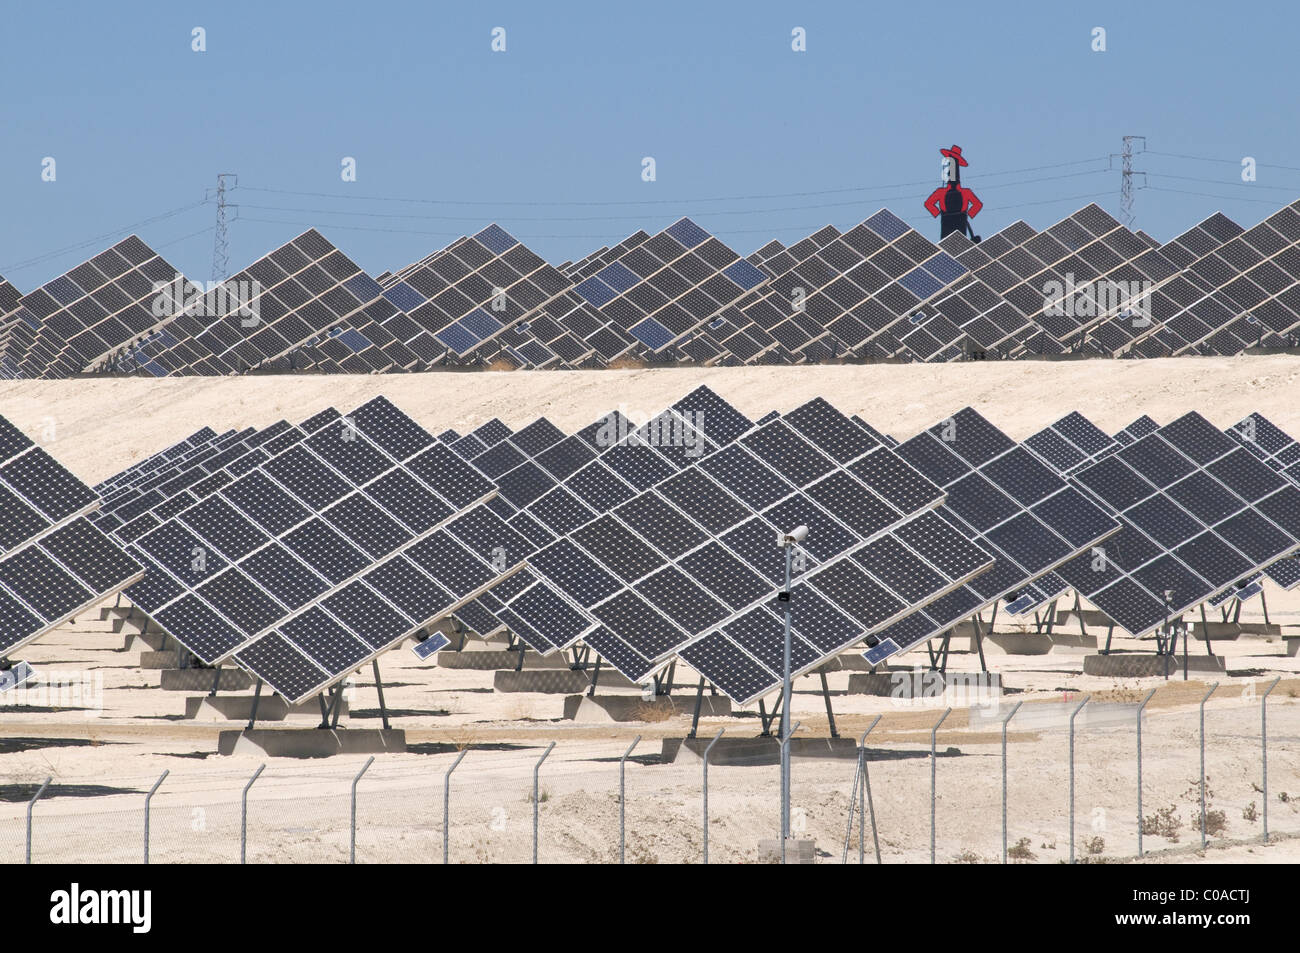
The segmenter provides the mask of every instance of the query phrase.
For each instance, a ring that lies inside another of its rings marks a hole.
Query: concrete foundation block
[[[494,678],[494,690],[498,692],[524,692],[554,694],[579,694],[586,691],[590,686],[590,681],[585,672],[567,669],[553,670],[496,671]]]
[[[202,722],[248,721],[253,708],[253,695],[223,695],[219,694],[215,696],[193,696],[186,698],[186,711],[184,718]],[[264,692],[257,704],[257,722],[283,721],[289,716],[310,718],[318,721],[321,717],[319,702],[314,699],[291,707],[278,695]],[[340,699],[340,718],[348,715],[348,702]]]
[[[695,696],[688,694],[677,696],[659,696],[650,701],[634,695],[600,695],[596,696],[574,695],[566,697],[564,704],[564,718],[578,722],[658,722],[674,716],[694,717]],[[731,716],[731,702],[726,696],[705,694],[701,699],[700,714],[702,718]]]
[[[214,671],[209,669],[162,669],[161,674],[161,688],[168,691],[207,692],[213,689]],[[217,686],[217,691],[239,692],[252,688],[254,681],[251,675],[239,669],[223,669],[220,673],[220,680]]]
[[[140,653],[139,668],[156,670],[163,669],[174,669],[179,667],[179,652],[175,650],[160,651],[156,650],[145,650]]]
[[[1061,632],[1054,631],[1049,637],[1052,643],[1053,651],[1088,650],[1096,650],[1099,646],[1099,637],[1092,635],[1081,635],[1077,633]]]
[[[164,630],[143,615],[137,613],[132,617],[121,616],[113,619],[111,628],[114,633],[136,633],[164,634]]]
[[[1036,656],[1048,654],[1052,650],[1053,644],[1051,637],[1045,634],[1033,633],[1000,633],[986,636],[985,643],[986,649],[991,642],[1007,655],[1030,656]]]
[[[712,749],[709,760],[710,766],[766,766],[779,764],[780,748],[775,736],[743,738],[723,736]],[[857,758],[857,744],[854,738],[795,738],[790,743],[791,760],[852,760]],[[712,736],[694,738],[664,738],[662,744],[662,758],[665,763],[682,764],[701,764],[705,750],[712,741]]]
[[[1183,666],[1182,657],[1160,656],[1152,654],[1113,654],[1106,655],[1097,654],[1084,657],[1084,675],[1104,677],[1161,677],[1181,673]],[[1211,656],[1200,654],[1193,654],[1188,656],[1188,672],[1222,674],[1226,672],[1226,665],[1222,656]]]
[[[1237,624],[1242,634],[1260,636],[1269,636],[1276,637],[1282,635],[1282,628],[1279,624],[1258,622],[1239,622]]]
[[[146,633],[128,632],[123,633],[123,651],[129,651],[138,642],[147,648],[144,650],[161,651],[169,638],[161,632],[144,632]]]
[[[519,663],[519,652],[485,648],[468,648],[460,652],[444,650],[437,654],[437,667],[452,669],[490,671],[513,671]],[[523,671],[548,670],[569,670],[571,661],[559,653],[544,657],[528,651],[524,656]]]
[[[353,754],[404,753],[406,749],[405,730],[359,729],[271,728],[263,729],[221,731],[218,738],[218,753],[224,755],[251,755],[261,757],[286,757],[307,758],[326,757],[338,754]]]
[[[1283,640],[1285,647],[1286,655],[1290,657],[1295,657],[1300,656],[1300,636],[1285,636]]]
[[[849,676],[848,694],[859,694],[883,697],[901,697],[908,698],[941,695],[946,687],[943,673],[922,670],[919,684],[914,670],[899,669],[873,673],[854,673]]]
[[[1207,628],[1206,623],[1198,621],[1193,624],[1191,634],[1195,640],[1202,641],[1206,640],[1207,631],[1211,641],[1235,641],[1242,633],[1242,628],[1238,623],[1209,621]]]
[[[789,838],[786,844],[786,864],[814,864],[816,860],[815,840]],[[758,857],[758,863],[765,864],[781,864],[781,843],[779,838],[759,840]]]

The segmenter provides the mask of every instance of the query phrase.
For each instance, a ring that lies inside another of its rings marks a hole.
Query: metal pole
[[[156,791],[163,781],[169,774],[169,769],[164,771],[146,795],[145,802],[144,825],[144,851],[143,864],[149,865],[150,821],[150,801]]]
[[[52,780],[52,777],[47,777],[33,797],[28,803],[26,815],[26,854],[25,863],[31,865],[32,831],[32,812],[35,804],[45,791]]]
[[[1268,831],[1268,791],[1267,768],[1267,700],[1270,694],[1280,681],[1281,676],[1277,676],[1261,697],[1261,748],[1263,816],[1263,839],[1266,844],[1269,838]]]
[[[355,864],[356,826],[357,784],[373,762],[375,756],[370,756],[362,768],[354,778],[351,787],[351,809],[350,832],[350,864]]]
[[[1199,728],[1200,756],[1200,776],[1199,781],[1201,822],[1200,822],[1202,849],[1206,848],[1207,843],[1206,832],[1206,790],[1205,743],[1205,704],[1214,693],[1220,682],[1214,682],[1200,703]]]
[[[702,774],[703,829],[703,862],[706,866],[709,862],[709,819],[708,796],[708,772],[709,760],[712,749],[724,734],[726,728],[720,728],[717,734],[706,747],[703,757]]]
[[[444,865],[448,864],[449,850],[449,806],[450,778],[452,773],[464,758],[469,751],[468,747],[463,749],[444,775],[444,806],[443,861]]]
[[[801,722],[795,722],[790,728],[788,734],[781,740],[781,754],[783,763],[788,764],[789,743],[792,736],[801,727]],[[783,819],[786,833],[789,829],[789,810],[790,780],[787,775],[785,789],[786,800],[784,804],[785,812]],[[782,864],[787,863],[786,850],[786,837],[782,837],[780,855]]]
[[[240,861],[241,865],[246,863],[246,842],[247,820],[247,801],[248,791],[266,767],[264,762],[251,777],[243,789],[241,808],[241,857]]]
[[[1075,745],[1075,719],[1077,715],[1090,700],[1090,696],[1086,696],[1083,700],[1071,714],[1069,721],[1069,814],[1070,862],[1072,865],[1075,861],[1075,845],[1074,841],[1075,821],[1075,761],[1074,757]]]
[[[1009,723],[1024,703],[1018,701],[1001,725],[1002,779],[1002,860],[1005,865],[1008,859],[1008,829],[1007,816],[1008,794],[1007,765],[1007,732]]]
[[[790,834],[790,776],[788,750],[791,698],[791,632],[792,616],[790,604],[787,600],[784,622],[783,649],[783,678],[780,735],[782,739],[781,758],[781,863],[786,862],[786,841]],[[792,567],[792,547],[788,542],[785,546],[784,593],[788,601],[790,591]]]
[[[860,803],[859,828],[859,863],[863,865],[865,848],[864,839],[864,812],[860,809],[866,806],[863,802],[863,797],[870,804],[872,823],[872,829],[876,860],[878,866],[881,862],[876,819],[874,813],[874,805],[871,801],[869,782],[869,772],[866,759],[865,739],[878,723],[882,717],[878,715],[861,737],[859,743],[859,753],[862,776],[862,786],[859,792]]]
[[[637,735],[620,760],[620,796],[619,800],[620,808],[620,864],[625,864],[625,767],[627,759],[641,739],[641,735]],[[707,836],[707,824],[706,826],[706,838]]]
[[[546,760],[556,743],[552,741],[536,764],[534,770],[533,803],[533,865],[538,864],[539,812],[539,774],[542,763]]]
[[[930,842],[931,864],[935,864],[936,824],[936,740],[937,730],[952,710],[949,706],[932,728],[931,738],[931,833]]]
[[[1142,718],[1144,709],[1157,690],[1152,688],[1140,704],[1137,710],[1136,726],[1137,738],[1137,820],[1138,842],[1138,857],[1143,856],[1143,826],[1142,803]]]

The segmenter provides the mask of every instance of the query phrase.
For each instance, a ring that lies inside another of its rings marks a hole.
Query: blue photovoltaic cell
[[[647,319],[630,329],[630,333],[652,350],[657,350],[668,345],[673,340],[674,335],[652,317]]]
[[[477,308],[463,317],[458,323],[471,333],[480,339],[487,338],[499,331],[503,326],[501,321],[482,308]]]
[[[614,262],[597,272],[596,276],[618,292],[625,292],[637,284],[640,280],[637,274],[619,262]]]
[[[900,218],[883,208],[865,221],[866,226],[888,241],[894,240],[908,231],[908,227]]]
[[[453,324],[436,333],[435,337],[446,346],[457,353],[463,353],[471,349],[480,343],[478,338],[459,324]]]
[[[764,281],[766,276],[757,268],[744,259],[739,259],[723,270],[724,274],[738,285],[745,290],[749,290]]]
[[[617,297],[617,293],[607,285],[593,277],[575,286],[574,290],[586,300],[597,307],[602,306]]]
[[[356,354],[370,346],[372,342],[356,329],[349,328],[336,336],[336,338]]]
[[[692,248],[708,240],[709,234],[698,226],[688,218],[683,218],[666,229],[667,234],[676,239],[687,248]]]
[[[966,268],[945,252],[940,252],[924,264],[925,269],[945,285],[953,282],[967,272]]]
[[[383,291],[383,296],[399,308],[408,312],[413,310],[423,304],[426,299],[418,292],[408,284],[401,282]]]
[[[899,279],[899,283],[905,287],[923,301],[943,288],[943,284],[922,268],[918,267]]]
[[[502,254],[518,243],[514,237],[496,224],[491,224],[473,237],[497,255]]]
[[[441,633],[433,633],[424,640],[413,646],[413,650],[417,657],[423,660],[427,660],[432,656],[450,644],[450,640]]]
[[[369,302],[383,293],[381,286],[368,275],[362,272],[344,281],[344,286],[362,302]]]

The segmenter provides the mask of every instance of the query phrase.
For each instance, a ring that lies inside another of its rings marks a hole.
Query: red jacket
[[[924,203],[926,209],[931,213],[932,217],[937,217],[944,211],[943,202],[945,194],[948,190],[948,186],[944,185],[936,189]],[[970,217],[975,217],[983,207],[982,203],[970,189],[958,186],[963,199],[962,210]]]

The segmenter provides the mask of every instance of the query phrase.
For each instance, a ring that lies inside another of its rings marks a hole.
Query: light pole
[[[783,682],[782,709],[780,727],[781,749],[781,856],[784,863],[787,841],[790,835],[790,805],[791,789],[789,743],[791,692],[791,584],[793,549],[807,538],[809,530],[806,526],[801,525],[787,533],[778,534],[777,545],[785,551],[784,587],[778,595],[778,601],[785,603],[783,650]]]

